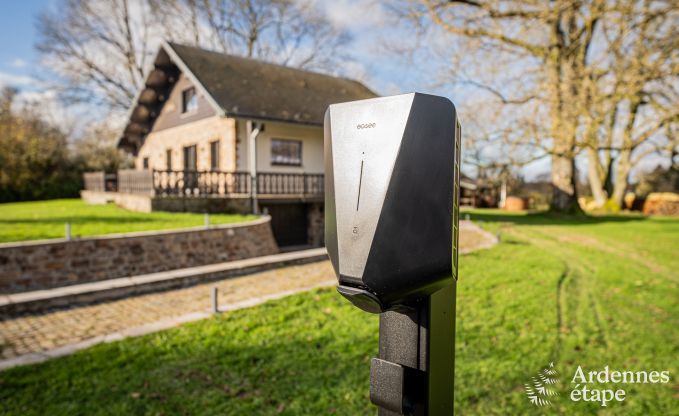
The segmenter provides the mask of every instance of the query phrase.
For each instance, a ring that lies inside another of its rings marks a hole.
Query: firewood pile
[[[679,194],[675,193],[668,192],[664,193],[650,193],[645,200],[643,207],[643,213],[647,215],[666,215],[679,216]]]

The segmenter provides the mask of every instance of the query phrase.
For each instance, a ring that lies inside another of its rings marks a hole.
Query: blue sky
[[[32,66],[36,61],[37,57],[33,45],[36,40],[35,20],[38,13],[51,6],[52,0],[22,0],[18,1],[4,1],[0,9],[0,86],[9,83],[16,84],[20,87],[30,87],[28,76],[33,75],[35,70]]]
[[[463,105],[464,97],[455,94],[449,87],[435,86],[433,78],[427,76],[426,69],[431,67],[423,61],[416,65],[409,63],[394,53],[385,52],[382,27],[389,24],[387,13],[382,3],[369,0],[317,0],[316,4],[333,24],[352,33],[354,38],[349,49],[356,61],[347,65],[342,72],[347,76],[360,79],[380,94],[385,95],[416,91],[436,94],[448,97],[458,106]],[[36,21],[38,13],[57,6],[59,0],[19,0],[17,1],[3,1],[0,7],[0,86],[12,85],[24,91],[41,92],[41,85],[35,78],[47,78],[37,66],[38,55],[33,47],[37,40]],[[530,177],[548,169],[548,161],[543,160],[523,170]],[[396,39],[397,42],[408,42],[408,39]],[[397,38],[398,30],[390,35]]]

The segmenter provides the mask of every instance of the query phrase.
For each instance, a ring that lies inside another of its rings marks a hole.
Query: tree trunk
[[[604,189],[608,195],[612,195],[613,191],[613,167],[615,163],[615,159],[611,157],[607,161],[606,171],[605,175],[604,184]]]
[[[619,207],[623,207],[624,196],[627,189],[629,172],[631,168],[630,163],[631,152],[628,150],[622,150],[617,160],[617,165],[616,169],[613,190],[610,200]]]
[[[552,183],[553,193],[550,210],[555,212],[571,214],[580,213],[581,210],[578,204],[575,183],[575,158],[563,156],[555,153],[552,157],[551,179]]]
[[[592,148],[587,148],[588,164],[588,178],[593,197],[597,207],[602,207],[606,201],[606,194],[603,187],[599,170],[599,166],[600,162],[597,150]]]

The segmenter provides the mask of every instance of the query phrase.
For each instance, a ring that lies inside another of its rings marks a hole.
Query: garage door
[[[271,224],[274,236],[277,242],[280,247],[299,245],[308,245],[307,222],[306,204],[271,204],[262,206],[267,209],[270,216],[272,217]]]

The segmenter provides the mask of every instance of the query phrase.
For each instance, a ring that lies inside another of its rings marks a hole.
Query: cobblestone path
[[[218,287],[220,306],[284,292],[297,290],[332,282],[334,275],[329,260],[304,265],[290,266],[181,289],[130,297],[123,299],[67,309],[57,310],[37,315],[28,315],[16,318],[0,320],[0,359],[8,359],[26,354],[45,351],[71,344],[75,344],[92,338],[118,332],[125,329],[137,327],[166,319],[209,310],[211,303],[211,288]],[[465,221],[461,226],[461,250],[465,252],[494,245],[494,237]]]

